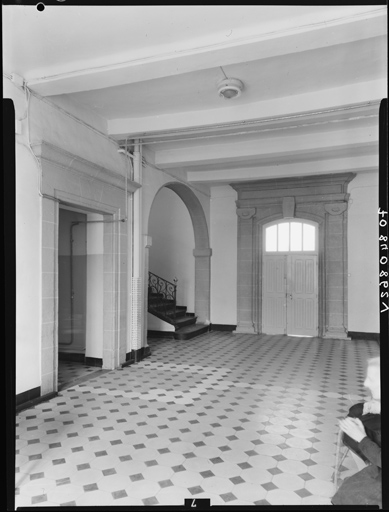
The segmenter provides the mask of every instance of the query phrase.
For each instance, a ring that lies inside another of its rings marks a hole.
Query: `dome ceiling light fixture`
[[[217,86],[218,88],[218,92],[219,96],[227,100],[236,98],[236,97],[240,96],[243,90],[244,86],[243,82],[238,79],[234,78],[229,78],[226,76],[222,67],[220,67],[225,77],[225,78],[218,82]]]

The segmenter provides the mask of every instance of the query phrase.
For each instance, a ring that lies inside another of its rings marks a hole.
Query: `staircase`
[[[160,319],[174,326],[175,330],[169,334],[174,336],[174,339],[181,340],[187,340],[206,332],[209,330],[209,325],[197,323],[197,317],[193,314],[187,312],[187,306],[177,306],[176,299],[177,279],[174,284],[150,272],[149,273],[148,300],[148,312]],[[159,335],[154,330],[153,335]],[[161,335],[167,334],[160,332]]]

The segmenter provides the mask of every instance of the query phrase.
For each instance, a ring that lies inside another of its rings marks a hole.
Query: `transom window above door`
[[[315,252],[317,249],[317,245],[316,226],[312,223],[296,221],[280,221],[282,222],[273,223],[265,228],[265,252]]]

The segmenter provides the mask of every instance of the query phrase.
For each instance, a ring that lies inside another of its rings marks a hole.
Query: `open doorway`
[[[182,325],[195,324],[195,259],[193,255],[195,244],[193,226],[188,209],[182,199],[173,191],[165,187],[157,193],[150,212],[148,232],[152,239],[149,255],[148,324],[148,336],[173,333]],[[174,303],[174,307],[170,307],[169,299]]]
[[[61,388],[87,376],[102,367],[103,321],[103,225],[98,223],[103,217],[98,214],[94,214],[62,205],[59,210],[58,251],[58,387]]]
[[[148,223],[148,232],[152,241],[145,256],[145,267],[150,279],[149,283],[148,304],[149,311],[148,320],[148,334],[158,335],[163,331],[174,332],[175,339],[189,339],[209,330],[210,316],[210,259],[212,251],[209,246],[209,238],[207,222],[201,202],[193,191],[184,184],[174,182],[165,184],[158,192],[153,202]],[[153,285],[168,281],[168,287],[176,285],[176,298],[168,299],[168,305],[173,304],[173,314],[168,310],[164,310],[168,314],[161,315],[159,309],[166,307],[159,303],[163,293]],[[153,314],[157,319],[150,319]],[[174,316],[174,323],[170,320]]]

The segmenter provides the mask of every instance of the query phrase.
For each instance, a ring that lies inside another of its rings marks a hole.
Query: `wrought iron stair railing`
[[[174,279],[174,284],[149,271],[148,288],[148,311],[160,317],[162,316],[174,322],[176,315],[177,278]]]

